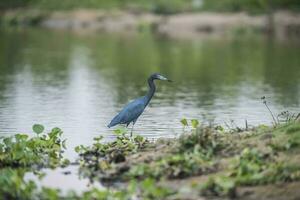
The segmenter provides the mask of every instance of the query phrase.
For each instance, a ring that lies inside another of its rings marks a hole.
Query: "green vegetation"
[[[298,10],[300,9],[300,5],[299,1],[295,0],[245,0],[241,1],[235,0],[224,0],[220,1],[216,0],[206,0],[204,4],[204,9],[218,11],[228,11],[233,12],[242,11],[246,11],[254,13],[261,12],[265,12],[269,10],[270,9],[283,9]]]
[[[102,136],[94,138],[95,142],[91,147],[86,147],[82,145],[76,147],[75,150],[78,154],[79,152],[80,159],[79,159],[81,175],[94,179],[114,179],[115,177],[110,172],[105,175],[104,172],[108,172],[112,167],[114,163],[121,163],[125,161],[127,156],[129,155],[150,147],[150,144],[148,140],[140,136],[134,136],[131,138],[127,136],[125,130],[119,129],[115,131],[116,135],[116,140],[110,143],[100,143],[103,138]],[[98,172],[103,172],[102,173],[96,173]]]
[[[82,160],[85,171],[93,172],[91,177],[96,177],[105,182],[111,183],[117,180],[125,182],[132,180],[143,180],[149,178],[163,184],[166,180],[170,180],[166,187],[174,187],[171,180],[181,180],[184,186],[188,185],[195,188],[200,188],[201,195],[208,196],[228,196],[233,197],[237,196],[237,188],[245,186],[262,186],[270,184],[294,182],[300,180],[300,164],[297,158],[299,152],[300,132],[299,123],[296,123],[294,120],[279,124],[275,128],[262,126],[250,130],[226,131],[221,126],[213,127],[201,127],[196,119],[189,122],[186,119],[181,121],[184,126],[192,125],[191,130],[182,135],[177,140],[158,140],[155,144],[149,145],[142,149],[137,148],[129,154],[123,151],[121,160],[110,159],[103,160],[103,155],[101,156],[102,160],[98,158],[88,159]],[[189,183],[188,177],[199,177],[200,181],[202,176],[208,176],[207,180],[203,181],[199,184]],[[127,141],[129,145],[138,146],[138,144],[126,139],[125,133],[117,138],[118,141]],[[116,146],[120,145],[120,149],[127,145],[123,143],[114,142],[105,144],[105,146]],[[83,163],[90,163],[97,160],[92,167]],[[97,162],[100,167],[94,167]],[[109,155],[113,151],[107,151]],[[114,148],[114,152],[119,148]],[[107,164],[103,165],[104,160]],[[125,136],[125,140],[121,138]],[[86,150],[81,148],[83,152]]]
[[[65,147],[66,140],[61,140],[62,132],[59,128],[54,128],[48,133],[44,133],[44,126],[37,124],[33,126],[33,130],[36,136],[32,137],[26,134],[17,134],[11,137],[0,137],[0,144],[0,196],[6,199],[37,199],[38,194],[36,193],[37,185],[32,181],[25,181],[24,176],[26,172],[33,172],[42,178],[44,174],[39,172],[39,169],[44,168],[54,168],[59,166],[63,167],[69,164],[69,160],[63,158],[62,154]]]
[[[59,128],[55,128],[46,134],[42,134],[45,128],[41,125],[33,125],[33,131],[37,134],[33,138],[25,134],[18,134],[12,137],[0,138],[0,168],[7,167],[33,167],[31,166],[40,167],[55,167],[62,164],[66,164],[70,161],[62,159],[62,153],[66,146],[65,147],[66,140],[61,139],[62,132]]]
[[[39,189],[36,183],[32,181],[24,181],[24,175],[26,171],[22,169],[17,169],[5,168],[0,170],[0,196],[4,199],[32,200],[37,200],[41,199],[50,200],[58,200],[62,199],[73,200],[88,200],[92,199],[103,200],[109,200],[107,199],[118,200],[131,199],[137,195],[144,199],[161,199],[174,193],[172,190],[160,186],[156,186],[154,180],[150,179],[146,179],[138,184],[134,181],[130,182],[126,188],[116,190],[112,189],[108,189],[100,190],[96,188],[93,188],[80,194],[75,191],[70,191],[66,194],[63,194],[60,190],[51,188],[43,187]]]
[[[267,184],[283,182],[289,182],[293,181],[300,180],[300,167],[299,163],[296,165],[285,164],[285,163],[276,161],[271,155],[260,152],[256,149],[245,148],[241,154],[234,159],[232,165],[226,173],[227,175],[221,174],[223,175],[212,176],[202,187],[202,194],[207,195],[213,195],[222,196],[227,195],[233,197],[237,196],[235,192],[238,186],[251,186]]]
[[[38,169],[50,167],[63,167],[69,164],[68,160],[62,158],[62,151],[66,148],[65,144],[66,140],[61,140],[62,132],[59,128],[55,128],[46,134],[42,125],[37,124],[32,127],[37,136],[31,137],[25,134],[18,134],[12,137],[2,137],[0,145],[0,196],[6,199],[18,199],[22,200],[49,199],[53,200],[64,199],[82,199],[86,200],[95,199],[120,199],[120,200],[132,198],[133,195],[138,195],[144,199],[160,199],[173,193],[170,189],[154,185],[154,180],[150,179],[146,179],[138,185],[135,181],[131,181],[127,188],[115,190],[101,190],[94,188],[78,195],[75,191],[71,191],[67,194],[62,194],[60,190],[45,187],[39,188],[37,184],[31,180],[27,181],[23,178],[27,172],[34,172],[41,180],[45,174],[41,173]],[[116,141],[108,144],[101,144],[100,141],[103,138],[95,138],[96,143],[91,148],[81,146],[76,148],[76,151],[83,152],[80,157],[84,158],[83,163],[88,162],[88,159],[93,159],[92,155],[109,158],[110,162],[120,162],[123,160],[119,160],[118,155],[127,155],[138,151],[144,148],[149,142],[144,138],[136,135],[132,140],[123,133],[118,130],[115,133],[118,134]],[[87,166],[91,167],[92,163]]]
[[[242,152],[230,161],[229,167],[221,173],[217,175],[211,176],[207,183],[201,186],[202,195],[213,195],[222,196],[227,195],[232,196],[236,196],[236,188],[239,186],[251,186],[296,181],[300,180],[300,164],[298,160],[295,162],[297,158],[297,154],[299,154],[300,130],[299,123],[290,122],[290,123],[281,125],[273,130],[271,135],[269,135],[267,141],[263,142],[264,146],[258,145],[250,149],[249,147],[244,148]],[[253,138],[264,138],[265,134],[259,134]],[[283,154],[279,154],[280,150],[285,152]],[[251,137],[247,140],[252,140]]]
[[[26,171],[25,169],[0,168],[0,186],[1,184],[0,192],[0,196],[4,199],[30,199],[33,195],[35,189],[36,191],[36,185],[33,181],[25,182],[24,179],[24,175]]]
[[[129,138],[127,132],[122,129],[115,131],[117,137],[114,141],[105,143],[101,142],[103,138],[98,136],[90,147],[81,145],[75,148],[79,156],[79,171],[81,176],[88,178],[92,181],[100,181],[111,186],[105,189],[92,188],[80,194],[75,191],[64,193],[56,189],[43,187],[39,188],[37,184],[32,181],[24,179],[25,172],[34,171],[42,180],[43,176],[35,166],[44,167],[59,166],[63,161],[61,154],[65,141],[61,140],[61,130],[56,128],[47,134],[43,134],[44,126],[34,124],[33,129],[37,136],[30,138],[26,135],[16,135],[12,137],[2,138],[1,149],[0,186],[0,195],[7,199],[49,199],[53,200],[60,199],[76,200],[83,199],[132,199],[136,198],[145,199],[182,199],[185,194],[180,188],[188,188],[192,199],[198,199],[200,194],[203,198],[226,197],[245,197],[239,191],[245,187],[252,187],[253,193],[259,197],[268,190],[266,188],[284,182],[289,188],[289,183],[300,184],[300,164],[299,160],[300,146],[300,125],[295,116],[288,121],[280,122],[274,127],[261,126],[245,130],[241,128],[234,130],[227,130],[220,126],[203,126],[196,120],[182,120],[185,130],[182,135],[174,139],[160,139],[155,142],[151,142],[140,136]],[[299,192],[295,191],[287,199],[295,199],[300,196]],[[19,158],[20,150],[24,151],[23,159]]]
[[[108,1],[102,0],[90,0],[86,1],[74,0],[66,0],[62,1],[54,0],[49,1],[45,0],[5,0],[0,2],[0,8],[4,9],[9,8],[23,7],[47,9],[48,10],[58,10],[82,8],[115,9],[126,9],[133,10],[148,11],[161,14],[171,14],[179,12],[192,11],[208,10],[223,11],[242,11],[259,12],[266,11],[269,7],[278,8],[284,9],[299,10],[300,4],[298,0],[275,0],[271,1],[267,0],[246,0],[242,1],[232,0],[221,0],[223,1],[215,0],[168,0],[129,0],[112,0]]]

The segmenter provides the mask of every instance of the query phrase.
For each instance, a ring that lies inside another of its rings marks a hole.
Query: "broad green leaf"
[[[193,128],[197,128],[199,124],[199,121],[195,119],[192,119],[191,122]]]
[[[103,139],[103,136],[101,136],[93,138],[94,141],[98,142]]]
[[[36,134],[41,134],[44,130],[44,126],[39,124],[35,124],[35,126],[34,124],[32,128],[33,130]]]
[[[117,128],[119,129],[114,130],[114,133],[117,135],[121,135],[127,132],[126,131],[126,130],[122,128]]]
[[[185,118],[180,121],[181,122],[183,126],[188,126],[187,118],[186,120]]]
[[[75,152],[78,153],[80,152],[81,148],[80,146],[76,146],[75,148]]]
[[[15,137],[18,141],[22,140],[26,140],[29,136],[24,134],[16,134]]]

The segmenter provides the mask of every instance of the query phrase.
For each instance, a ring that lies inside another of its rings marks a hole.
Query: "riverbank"
[[[299,188],[300,184],[300,123],[293,117],[275,127],[261,126],[254,128],[234,128],[227,130],[220,126],[201,126],[197,120],[187,121],[183,119],[184,131],[180,137],[172,139],[161,138],[153,143],[141,136],[128,137],[125,130],[119,129],[115,131],[116,139],[108,143],[103,143],[101,136],[94,139],[94,143],[90,146],[81,145],[75,148],[79,159],[71,164],[79,166],[79,177],[87,179],[91,182],[101,183],[110,189],[92,188],[81,194],[74,190],[64,194],[53,188],[38,188],[36,183],[23,180],[25,171],[34,171],[42,180],[43,176],[39,171],[40,168],[67,166],[70,162],[61,158],[59,151],[65,147],[65,142],[60,138],[62,134],[61,130],[56,128],[46,135],[43,132],[44,128],[40,125],[35,125],[33,130],[37,133],[38,137],[32,139],[20,134],[13,139],[3,138],[0,145],[1,173],[0,184],[8,187],[0,187],[0,195],[12,199],[16,198],[25,199],[89,199],[93,198],[100,199],[194,199],[233,199],[290,200],[300,198]]]
[[[257,15],[250,15],[244,12],[236,13],[218,13],[210,12],[182,13],[170,15],[161,15],[152,13],[140,12],[118,11],[88,10],[84,9],[65,11],[46,11],[21,9],[19,10],[12,10],[2,13],[1,18],[2,27],[13,26],[17,26],[21,27],[28,26],[38,26],[46,28],[68,30],[81,32],[85,31],[110,32],[127,32],[150,31],[156,34],[174,38],[192,38],[204,36],[218,36],[244,34],[251,32],[274,35],[276,37],[282,39],[300,39],[300,14],[287,11],[278,11],[270,15],[263,14]]]
[[[300,146],[300,123],[294,123],[282,125],[275,128],[263,126],[248,130],[236,129],[229,132],[220,127],[198,127],[198,121],[192,121],[192,129],[183,133],[178,139],[161,139],[152,144],[140,137],[135,137],[135,147],[130,143],[128,138],[121,133],[115,142],[103,145],[98,141],[91,147],[82,147],[77,149],[80,153],[81,171],[93,181],[100,180],[105,183],[114,184],[115,181],[128,182],[135,180],[143,180],[152,179],[152,187],[162,187],[151,192],[153,199],[218,199],[223,198],[272,200],[277,199],[295,199],[300,198],[300,193],[296,190],[300,185],[300,164],[299,160]]]

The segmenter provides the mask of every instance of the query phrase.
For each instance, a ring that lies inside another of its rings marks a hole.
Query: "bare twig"
[[[265,105],[272,117],[275,124],[276,125],[278,125],[278,122],[275,118],[272,112],[267,104],[266,97],[264,96],[260,98],[263,100],[263,104]]]

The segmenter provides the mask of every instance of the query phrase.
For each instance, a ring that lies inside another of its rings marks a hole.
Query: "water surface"
[[[147,90],[146,78],[153,72],[159,72],[175,81],[171,84],[164,82],[157,83],[157,93],[144,113],[136,123],[135,132],[150,138],[165,137],[171,137],[181,133],[182,127],[179,121],[183,118],[196,118],[202,121],[213,121],[220,124],[229,123],[232,119],[239,126],[244,126],[245,120],[252,125],[271,123],[271,117],[260,100],[260,96],[266,96],[274,113],[286,110],[293,112],[300,112],[300,43],[273,41],[260,36],[240,36],[234,39],[221,38],[217,39],[207,38],[179,41],[162,38],[146,33],[135,34],[131,35],[94,33],[86,34],[76,34],[67,32],[32,29],[26,30],[0,30],[0,135],[10,135],[21,132],[31,132],[31,126],[36,123],[44,124],[48,129],[56,126],[62,128],[68,141],[68,156],[74,156],[73,147],[80,144],[90,144],[95,136],[103,135],[107,138],[113,138],[113,131],[105,127],[114,115],[130,100],[145,94]]]

